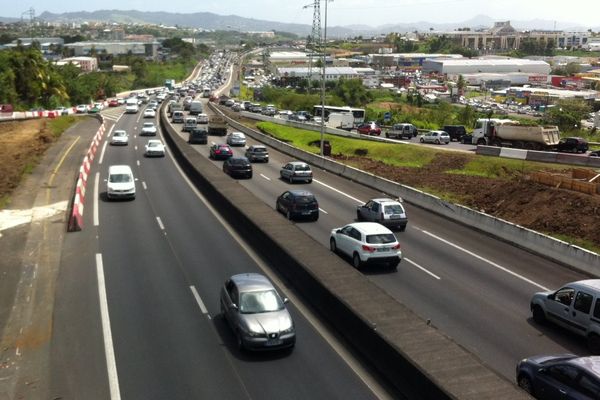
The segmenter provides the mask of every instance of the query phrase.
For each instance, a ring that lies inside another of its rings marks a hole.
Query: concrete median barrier
[[[476,357],[418,317],[410,310],[377,287],[347,263],[277,213],[241,185],[231,185],[231,178],[227,176],[180,138],[166,121],[163,110],[161,125],[172,154],[191,180],[211,203],[217,205],[220,213],[256,251],[285,277],[314,309],[355,349],[357,353],[394,387],[402,398],[424,400],[465,399],[482,400],[503,398],[508,399],[530,399],[528,395],[481,363]],[[294,153],[282,142],[274,141],[275,147]],[[359,175],[359,170],[336,166],[340,170]],[[361,179],[375,179],[367,177],[361,175]],[[324,165],[332,161],[324,159]]]

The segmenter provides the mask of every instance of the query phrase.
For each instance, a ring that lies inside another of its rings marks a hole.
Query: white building
[[[74,57],[66,58],[59,60],[56,64],[58,65],[73,64],[77,66],[84,72],[92,72],[98,70],[98,60],[94,57],[85,57]]]
[[[325,80],[333,81],[338,80],[341,78],[348,79],[356,79],[361,76],[356,72],[354,68],[348,67],[325,67]],[[309,69],[306,67],[283,67],[281,68],[277,68],[277,76],[284,78],[291,78],[295,77],[300,78],[307,78],[309,75]],[[312,68],[310,78],[312,80],[321,80],[321,68]]]
[[[423,62],[423,72],[429,73],[432,72],[451,75],[482,73],[514,73],[516,72],[542,75],[548,75],[552,69],[546,61],[511,58],[506,59],[428,59]]]

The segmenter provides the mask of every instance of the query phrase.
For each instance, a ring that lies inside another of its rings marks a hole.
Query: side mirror
[[[553,292],[552,294],[550,294],[546,297],[550,300],[555,300],[555,295]]]
[[[338,229],[337,231],[336,229],[336,233],[340,233],[341,234],[342,233],[342,229]]]
[[[283,299],[283,303],[285,304],[289,303],[289,299],[286,297],[284,298]]]
[[[237,311],[239,308],[237,304],[233,303],[232,303],[230,307],[231,308]]]

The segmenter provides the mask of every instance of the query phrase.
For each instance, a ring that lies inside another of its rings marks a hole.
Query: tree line
[[[194,46],[179,39],[167,39],[162,47],[169,46],[173,59],[159,62],[147,61],[143,58],[129,55],[111,57],[110,68],[114,64],[127,65],[131,68],[125,72],[102,71],[83,73],[75,64],[57,65],[44,59],[36,41],[30,46],[20,46],[0,52],[0,104],[12,104],[16,109],[25,110],[33,108],[41,108],[52,109],[61,106],[70,106],[115,96],[119,92],[148,87],[162,86],[166,79],[181,80],[188,76],[200,58],[208,55],[208,48]]]

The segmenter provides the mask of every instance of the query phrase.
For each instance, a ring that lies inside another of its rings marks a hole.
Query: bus
[[[331,106],[325,105],[324,108],[324,115],[326,121],[331,113],[351,113],[354,118],[354,124],[357,125],[362,124],[365,120],[365,110],[360,108],[355,108],[344,106]],[[313,108],[313,115],[321,117],[321,105],[315,105]]]
[[[211,88],[209,87],[205,87],[203,88],[202,97],[205,98],[209,98],[211,95]]]

